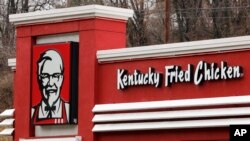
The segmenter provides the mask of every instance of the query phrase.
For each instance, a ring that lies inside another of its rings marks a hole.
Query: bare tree
[[[164,22],[165,24],[165,19],[164,6],[162,6],[164,0],[69,0],[68,2],[69,6],[83,5],[94,4],[98,4],[117,7],[124,8],[128,8],[134,10],[134,14],[133,18],[128,21],[127,32],[127,46],[139,46],[152,44],[157,43],[164,43],[165,41],[165,37],[164,33],[165,29]]]
[[[9,15],[12,14],[30,12],[28,11],[44,10],[56,7],[56,0],[4,0],[0,0],[0,53],[0,100],[1,98],[0,105],[0,111],[4,110],[1,108],[10,108],[12,105],[12,91],[13,75],[9,70],[8,66],[7,65],[7,60],[10,58],[15,57],[15,28],[13,24],[9,22]]]
[[[134,11],[134,15],[133,18],[128,21],[127,31],[128,37],[128,46],[139,46],[153,44],[152,40],[154,39],[158,39],[159,43],[160,43],[164,42],[161,37],[162,36],[161,32],[158,31],[162,31],[162,30],[162,26],[164,28],[165,27],[160,25],[163,24],[162,21],[164,22],[164,18],[160,17],[160,21],[159,18],[155,18],[162,15],[163,14],[157,15],[160,13],[156,13],[157,8],[161,9],[158,11],[164,14],[164,10],[163,12],[164,7],[159,7],[161,6],[156,4],[162,2],[161,0],[109,0],[109,5],[119,7],[132,9]],[[150,30],[150,27],[154,27],[154,29]],[[158,26],[160,30],[155,30]],[[157,23],[152,22],[157,20]]]
[[[97,4],[104,5],[104,0],[68,0],[67,4],[68,2],[67,6],[69,7],[76,6],[84,5]]]
[[[156,0],[152,9],[149,10],[146,22],[147,28],[147,33],[148,43],[146,44],[162,44],[168,41],[165,40],[169,38],[166,38],[168,32],[165,32],[166,29],[167,31],[167,24],[169,23],[166,23],[166,13],[164,12],[167,12],[166,9],[165,1],[163,0]]]
[[[172,0],[172,3],[174,11],[173,15],[176,15],[173,17],[176,17],[176,21],[173,21],[175,25],[175,22],[178,26],[176,30],[178,30],[178,35],[179,41],[183,42],[184,41],[188,41],[192,40],[193,37],[192,32],[198,31],[197,30],[197,28],[196,28],[199,23],[198,17],[201,15],[201,11],[202,1],[200,0],[179,0],[175,0],[177,1]]]
[[[170,35],[171,37],[171,42],[188,41],[219,38],[237,36],[248,35],[250,34],[249,20],[250,0],[234,0],[230,1],[226,0],[182,0],[172,0],[171,3],[171,31]]]

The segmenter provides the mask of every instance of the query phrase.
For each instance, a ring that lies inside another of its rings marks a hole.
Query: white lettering
[[[204,62],[202,61],[200,61],[197,66],[194,76],[194,84],[197,85],[201,83],[203,79],[203,76],[202,71]]]
[[[125,70],[122,70],[118,69],[117,71],[118,75],[117,80],[117,89],[119,90],[124,88],[124,84],[123,83],[122,78],[124,71]]]
[[[137,70],[135,70],[133,74],[128,74],[126,70],[122,69],[118,69],[117,74],[117,89],[121,90],[129,86],[140,85],[154,85],[155,87],[159,87],[161,83],[161,77],[160,73],[156,73],[153,68],[150,67],[147,73],[143,74],[141,73]]]
[[[241,129],[236,129],[234,133],[234,136],[245,136],[243,135],[247,133],[247,131],[248,130],[244,129],[239,130]]]
[[[165,66],[165,87],[171,86],[171,84],[176,83],[192,82],[196,85],[200,84],[204,81],[209,81],[222,79],[226,80],[227,79],[231,79],[243,77],[242,67],[238,66],[228,66],[226,62],[221,61],[219,68],[216,63],[212,63],[210,64],[203,61],[199,61],[194,72],[194,66],[188,63],[187,70],[183,70],[180,66],[173,65],[167,66]],[[151,67],[149,67],[147,72],[146,73],[142,73],[138,70],[134,70],[133,73],[129,74],[126,70],[122,69],[118,69],[117,72],[117,89],[119,89],[120,90],[130,86],[145,85],[151,85],[157,87],[161,85],[162,78],[162,74],[155,71],[155,69]]]
[[[227,70],[226,63],[225,62],[221,62],[221,79],[227,79],[226,70]]]
[[[171,70],[175,67],[173,66],[165,66],[165,76],[166,74],[165,82],[165,86],[168,86],[173,82],[171,78],[172,78],[173,73],[171,73]]]

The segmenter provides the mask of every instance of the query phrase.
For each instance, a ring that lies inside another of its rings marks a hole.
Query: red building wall
[[[244,51],[227,52],[225,53],[201,54],[189,56],[156,59],[152,59],[138,60],[99,64],[98,73],[97,73],[99,80],[97,83],[98,88],[97,89],[96,104],[114,103],[135,102],[148,101],[171,100],[184,99],[203,98],[216,97],[231,96],[244,95],[248,95],[250,91],[248,84],[250,83],[249,74],[250,70],[249,61],[249,49]],[[197,85],[191,82],[183,83],[174,83],[170,86],[166,87],[164,85],[165,79],[165,66],[176,65],[181,66],[183,70],[187,70],[187,65],[192,63],[195,67],[200,61],[204,61],[208,63],[217,63],[219,68],[221,61],[226,61],[228,66],[240,66],[243,68],[243,72],[244,76],[238,79],[218,80],[205,81],[203,84]],[[133,74],[135,70],[139,70],[143,73],[147,73],[150,66],[156,70],[154,71],[164,74],[162,87],[156,89],[153,85],[139,86],[131,86],[126,89],[120,90],[117,89],[117,69],[124,69],[128,71],[128,74]]]

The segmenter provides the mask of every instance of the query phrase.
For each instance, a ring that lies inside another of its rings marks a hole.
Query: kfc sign
[[[78,43],[62,43],[60,44],[38,45],[33,47],[33,54],[32,87],[32,98],[31,117],[33,124],[37,125],[44,124],[62,124],[77,123],[77,81],[78,50]]]
[[[175,65],[165,66],[165,85],[166,87],[170,86],[175,83],[182,83],[191,82],[195,84],[196,85],[198,85],[205,81],[218,80],[237,79],[243,77],[243,70],[241,66],[228,66],[226,62],[222,61],[221,61],[219,66],[215,63],[210,64],[204,61],[200,61],[195,68],[193,64],[188,64],[186,70],[184,70],[179,66]],[[124,69],[118,69],[117,74],[117,89],[123,89],[130,86],[148,85],[152,85],[159,88],[162,82],[162,73],[157,72],[154,68],[150,67],[146,73],[142,73],[138,70],[134,70],[134,73],[128,73],[128,71]]]

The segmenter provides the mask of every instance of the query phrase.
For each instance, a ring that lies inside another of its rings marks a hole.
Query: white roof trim
[[[242,104],[249,104],[250,102],[250,96],[230,96],[228,97],[224,97],[204,98],[189,99],[175,100],[169,100],[159,101],[139,102],[127,103],[107,104],[101,104],[95,105],[92,111],[95,113],[108,112],[134,111],[141,110],[163,109],[166,108],[176,108],[205,106],[218,106],[223,105]]]
[[[239,116],[249,116],[250,114],[250,107],[238,107],[236,108],[227,108],[207,109],[201,109],[189,110],[169,111],[147,112],[143,112],[123,113],[103,114],[96,114],[93,119],[92,121],[95,123],[111,122],[118,122],[137,121],[145,121],[143,122],[150,120],[161,120],[178,119],[197,118],[209,118],[220,117]]]
[[[120,61],[125,60],[141,59],[150,58],[166,58],[179,56],[186,55],[191,55],[199,53],[217,52],[218,53],[238,50],[249,49],[250,49],[250,36],[243,36],[239,37],[235,37],[218,39],[207,40],[197,41],[187,42],[168,44],[145,46],[129,48],[115,49],[105,50],[101,50],[97,51],[97,56],[98,62]]]
[[[150,122],[130,123],[121,123],[101,124],[96,124],[92,130],[94,132],[104,132],[123,131],[130,131],[147,130],[151,130],[170,129],[177,129],[196,128],[200,128],[219,127],[229,127],[229,125],[236,124],[250,124],[250,118],[230,118],[226,119],[215,119],[201,120],[197,120],[177,121],[170,121]]]
[[[0,114],[0,117],[4,117],[2,118],[7,117],[13,117],[14,115],[14,111],[16,110],[12,109],[8,109],[4,111]]]
[[[9,16],[10,22],[14,23],[15,25],[30,24],[38,23],[51,22],[66,20],[73,19],[86,18],[99,17],[116,19],[123,20],[127,20],[128,18],[133,16],[133,10],[128,9],[111,7],[98,5],[86,5],[88,6],[71,7],[69,8],[55,9],[44,11],[39,11],[27,13],[15,14]]]
[[[0,136],[11,136],[14,131],[14,128],[7,128],[3,129],[0,133]]]

